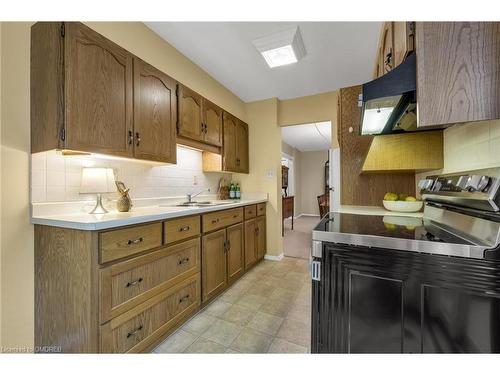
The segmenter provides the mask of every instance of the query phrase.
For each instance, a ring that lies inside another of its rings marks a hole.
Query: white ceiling
[[[281,131],[282,141],[302,152],[328,150],[331,146],[331,122],[327,121],[328,122],[323,122],[306,124],[282,127]]]
[[[377,22],[147,22],[146,25],[243,100],[247,102],[275,97],[286,99],[331,91],[344,87],[360,84],[370,80],[372,76],[381,23]],[[298,63],[271,69],[251,42],[255,39],[291,28],[299,25],[307,54]]]

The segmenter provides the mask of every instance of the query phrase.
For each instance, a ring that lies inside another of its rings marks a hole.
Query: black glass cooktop
[[[325,216],[315,228],[314,231],[328,232],[358,235],[366,235],[415,240],[429,241],[462,244],[469,244],[471,243],[463,239],[441,229],[431,224],[422,218],[406,216],[376,215],[366,215],[339,213],[334,212]]]

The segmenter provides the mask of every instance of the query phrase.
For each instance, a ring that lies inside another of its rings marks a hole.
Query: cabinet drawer
[[[266,203],[261,203],[257,204],[257,216],[262,216],[266,214]]]
[[[99,236],[99,245],[100,263],[104,263],[158,247],[162,245],[162,228],[161,223],[153,223],[155,224],[144,225],[100,233]]]
[[[212,231],[226,227],[243,221],[243,208],[236,208],[227,210],[210,213],[202,216],[202,228],[204,233]]]
[[[100,276],[101,284],[100,319],[102,323],[123,313],[163,290],[168,288],[180,281],[200,271],[200,239],[196,238],[154,252],[113,265],[101,270]]]
[[[249,206],[245,206],[244,209],[244,219],[247,220],[256,217],[257,211],[257,206],[255,205],[251,205]]]
[[[153,297],[142,304],[102,325],[100,329],[101,342],[101,352],[112,353],[139,352],[149,348],[168,332],[172,330],[196,310],[200,304],[200,274],[197,273],[184,281],[165,291]]]
[[[169,244],[192,237],[200,234],[200,216],[193,216],[191,217],[181,218],[168,221],[164,222],[164,243]]]

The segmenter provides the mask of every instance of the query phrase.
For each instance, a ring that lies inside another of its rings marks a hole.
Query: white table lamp
[[[115,192],[115,181],[113,169],[109,168],[82,168],[80,192],[82,194],[97,194],[97,200],[96,205],[90,214],[101,214],[109,212],[103,207],[101,194]]]

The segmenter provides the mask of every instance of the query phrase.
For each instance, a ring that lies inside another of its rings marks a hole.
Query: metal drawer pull
[[[235,214],[234,216],[233,214],[233,218],[235,218],[239,217],[239,214]]]
[[[142,242],[143,242],[143,237],[141,237],[139,238],[131,240],[128,240],[128,245],[133,245],[138,244]]]
[[[190,295],[188,294],[179,299],[179,303],[181,303],[189,299]]]
[[[132,286],[136,286],[137,285],[143,281],[143,278],[142,277],[138,278],[138,279],[131,282],[129,282],[126,284],[126,288],[128,288]]]
[[[179,232],[189,231],[190,230],[190,226],[189,225],[185,225],[187,226],[184,226],[180,228],[179,227]]]
[[[213,219],[212,222],[212,224],[218,223],[219,221],[218,217],[217,219]]]
[[[185,263],[189,262],[189,257],[186,257],[178,261],[178,265],[181,265]]]
[[[143,329],[143,325],[140,325],[139,327],[132,331],[128,333],[127,334],[127,339],[131,337],[132,336],[136,335],[137,333]]]

